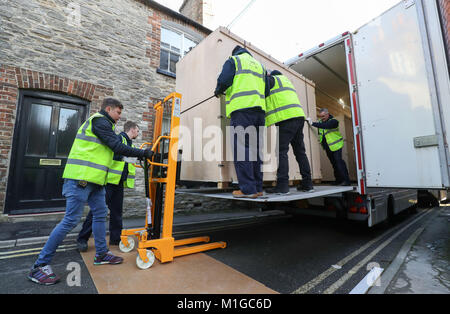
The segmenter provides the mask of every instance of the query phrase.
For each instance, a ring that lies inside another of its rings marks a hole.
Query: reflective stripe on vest
[[[113,160],[111,167],[109,173],[108,171],[107,183],[115,185],[119,185],[126,162],[122,161]],[[134,188],[135,174],[135,167],[130,163],[128,163],[128,175],[126,179],[123,183],[124,187],[129,188]],[[123,144],[128,145],[126,138],[120,134]],[[134,147],[134,145],[131,146]]]
[[[319,127],[318,131],[319,137],[319,143],[323,143],[323,138],[325,135],[325,139],[328,146],[331,151],[336,151],[342,148],[344,144],[344,140],[339,130],[339,128],[333,129],[320,129]]]
[[[63,178],[78,180],[83,180],[100,185],[106,185],[107,181],[107,175],[110,170],[113,157],[113,151],[99,140],[92,130],[92,121],[97,118],[106,117],[98,112],[90,117],[87,121],[85,121],[78,131],[70,151],[63,175]],[[115,126],[111,121],[112,130],[114,130]]]
[[[265,111],[265,70],[263,66],[251,56],[247,52],[238,56],[234,56],[230,57],[235,61],[236,70],[232,86],[229,87],[226,92],[226,113],[227,117],[230,117],[232,112],[238,110],[247,108],[260,107]]]
[[[300,101],[293,85],[288,78],[282,75],[274,75],[275,83],[270,92],[270,96],[266,98],[266,126],[270,126],[276,123],[286,120],[299,117],[305,117],[305,114],[300,103]]]

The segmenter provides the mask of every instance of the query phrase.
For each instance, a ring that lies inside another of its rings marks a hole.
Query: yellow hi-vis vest
[[[126,162],[124,161],[119,161],[113,160],[112,163],[111,168],[113,171],[110,170],[108,173],[107,182],[109,184],[119,185]],[[134,188],[135,181],[135,177],[136,169],[132,163],[128,163],[128,174],[126,179],[123,184],[125,188]],[[126,138],[120,134],[123,144],[128,145]],[[134,147],[134,145],[131,146]]]
[[[344,144],[344,140],[343,137],[339,131],[339,128],[333,129],[322,129],[318,128],[319,142],[320,143],[322,143],[324,135],[327,144],[329,148],[332,152],[336,151],[342,148]],[[323,121],[318,121],[321,122]]]
[[[300,103],[300,101],[293,85],[287,77],[283,75],[274,75],[275,82],[274,87],[270,91],[270,96],[266,98],[266,126],[270,126],[282,121],[294,118],[305,117],[305,114]]]
[[[265,111],[265,70],[263,66],[248,53],[245,53],[240,55],[230,57],[235,61],[236,70],[232,86],[229,87],[226,92],[226,114],[229,119],[231,113],[237,110],[249,108],[258,107]]]
[[[92,123],[94,119],[106,117],[98,112],[89,118],[79,129],[69,154],[66,166],[62,177],[67,179],[82,180],[103,186],[107,184],[107,176],[111,166],[114,154],[112,150],[99,139],[92,131]],[[115,125],[111,122],[112,131],[115,129]]]

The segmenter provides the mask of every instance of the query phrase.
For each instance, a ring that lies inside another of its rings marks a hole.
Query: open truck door
[[[438,13],[435,1],[404,1],[362,27],[353,36],[353,41],[347,40],[349,57],[353,60],[354,69],[350,69],[351,84],[353,88],[352,103],[353,114],[357,117],[357,132],[360,138],[364,168],[363,179],[366,187],[430,189],[443,189],[449,187],[449,151],[447,137],[450,126],[450,88],[448,67]]]

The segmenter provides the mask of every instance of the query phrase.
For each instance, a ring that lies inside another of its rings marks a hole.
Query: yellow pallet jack
[[[131,252],[135,246],[134,236],[138,239],[136,264],[141,269],[147,269],[152,266],[156,258],[162,263],[171,262],[175,257],[182,256],[214,249],[227,247],[225,242],[208,243],[211,239],[207,236],[176,240],[172,237],[175,190],[177,166],[179,130],[181,110],[181,94],[173,93],[153,106],[156,112],[153,143],[145,143],[140,147],[150,146],[155,153],[151,160],[145,159],[143,165],[144,171],[147,208],[145,227],[136,229],[126,229],[122,230],[119,248],[122,252]],[[164,105],[171,102],[171,117],[170,135],[162,135],[162,129],[164,110]],[[163,212],[163,227],[161,233],[161,220]],[[196,245],[190,245],[202,242],[206,244]],[[166,157],[168,162],[164,163]]]

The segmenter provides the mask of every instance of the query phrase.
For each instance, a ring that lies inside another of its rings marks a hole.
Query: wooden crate
[[[231,56],[231,52],[236,45],[240,45],[250,51],[251,54],[269,70],[279,70],[290,79],[295,87],[304,110],[307,116],[315,116],[316,111],[315,96],[315,86],[313,82],[306,79],[277,60],[222,27],[212,33],[177,63],[176,91],[182,95],[182,112],[192,107],[213,95],[220,72],[225,61]],[[224,98],[214,98],[193,109],[183,113],[181,117],[180,146],[183,151],[180,179],[190,181],[217,182],[237,182],[233,161],[227,159],[227,154],[231,155],[230,145],[227,141],[226,128],[229,124],[229,120],[225,116],[225,109]],[[313,179],[321,179],[320,164],[320,148],[316,137],[305,123],[304,133],[306,150],[311,166]],[[264,181],[271,181],[276,180],[277,159],[272,157],[272,167],[269,162],[265,163]],[[290,180],[301,180],[299,169],[291,148],[289,154]],[[276,128],[271,127],[267,129],[267,134],[266,148],[276,146]],[[218,158],[206,160],[201,148],[218,153]],[[221,144],[219,149],[212,149],[212,139],[221,136]],[[264,157],[268,157],[267,148]]]

